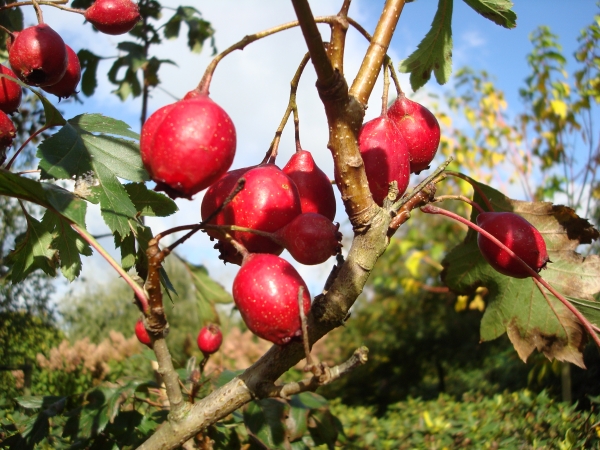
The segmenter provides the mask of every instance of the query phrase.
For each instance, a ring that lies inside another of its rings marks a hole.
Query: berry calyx
[[[310,307],[310,296],[306,285],[299,274],[290,263],[277,256],[269,254],[248,254],[244,259],[242,266],[234,280],[232,290],[234,300],[248,328],[256,335],[278,345],[284,345],[294,338],[302,335],[301,322],[299,312],[298,300],[299,288],[303,287],[302,301],[304,312],[308,314]]]
[[[206,356],[214,353],[218,351],[222,343],[223,337],[220,329],[217,324],[210,323],[201,329],[198,335],[197,339],[197,343],[198,347],[202,353]]]
[[[81,66],[77,54],[67,44],[66,47],[68,58],[67,69],[63,77],[55,84],[48,86],[42,87],[43,90],[59,97],[59,99],[63,98],[67,98],[76,93],[76,89],[81,78]]]
[[[222,176],[229,168],[235,155],[236,143],[236,135],[235,128],[230,118],[224,110],[207,96],[202,95],[165,106],[152,114],[142,127],[140,146],[142,160],[152,179],[157,183],[155,190],[164,191],[172,198],[182,197],[190,199],[193,195],[210,186]]]
[[[126,33],[133,29],[136,24],[141,18],[138,5],[130,0],[96,0],[94,4],[85,11],[84,16],[96,29],[103,33],[111,35],[118,35]]]
[[[12,69],[19,79],[31,86],[48,86],[59,82],[67,70],[68,56],[64,41],[48,24],[40,24],[25,29],[18,33],[14,33],[9,46],[9,62]]]
[[[359,133],[358,140],[359,148],[364,164],[366,174],[373,199],[378,205],[382,206],[383,200],[387,197],[390,183],[396,180],[400,196],[405,192],[408,186],[410,173],[410,163],[408,150],[405,142],[400,132],[392,120],[385,116],[381,116],[364,124]]]
[[[138,340],[143,344],[150,347],[151,345],[151,339],[146,329],[142,320],[143,319],[138,319],[135,326],[135,334]]]
[[[541,269],[545,267],[549,259],[544,239],[536,228],[524,218],[514,213],[508,212],[484,212],[477,215],[477,224],[509,248],[527,264],[530,268],[539,273]],[[505,250],[480,233],[477,240],[478,246],[484,258],[494,269],[503,274],[515,278],[526,278],[532,276],[520,263]]]
[[[7,114],[11,114],[15,112],[21,104],[22,96],[22,89],[20,85],[14,81],[4,77],[0,78],[0,110]],[[8,67],[0,65],[0,73],[15,78],[17,78],[16,74]]]
[[[274,232],[285,226],[301,213],[300,198],[294,182],[274,164],[265,164],[252,168],[240,169],[230,172],[209,188],[203,199],[201,207],[201,215],[204,220],[223,203],[225,199],[231,192],[239,178],[244,177],[246,181],[243,189],[234,198],[210,223],[217,225],[234,225],[266,232]],[[230,235],[250,252],[280,254],[283,250],[282,246],[267,237],[243,231],[231,231]],[[219,238],[223,238],[217,231],[210,231],[209,235]]]
[[[301,202],[301,209],[303,213],[317,213],[327,217],[330,221],[334,221],[336,210],[336,202],[333,187],[329,178],[316,164],[310,152],[305,150],[300,149],[294,153],[288,162],[283,168],[283,172],[291,178],[297,186]]]
[[[407,148],[410,155],[410,171],[417,174],[428,168],[436,153],[440,142],[440,129],[439,124],[433,113],[422,105],[409,99],[402,92],[388,110],[387,115],[393,121],[400,131],[406,142]]]

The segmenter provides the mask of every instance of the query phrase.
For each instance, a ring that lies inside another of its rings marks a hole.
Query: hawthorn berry
[[[294,338],[302,335],[301,323],[298,302],[299,288],[303,286],[302,302],[305,313],[308,314],[310,307],[310,297],[306,284],[291,264],[276,255],[249,253],[244,259],[241,267],[233,282],[232,291],[235,303],[238,308],[245,323],[254,334],[278,345],[284,345]]]
[[[197,338],[197,343],[198,347],[202,353],[206,356],[214,353],[218,351],[222,343],[223,338],[222,333],[218,325],[211,323],[204,327],[200,330]]]
[[[527,264],[530,268],[539,273],[541,269],[545,267],[549,260],[545,242],[542,236],[536,228],[524,218],[512,212],[484,212],[477,215],[477,224],[509,248]],[[521,263],[513,258],[509,253],[480,233],[477,240],[478,246],[484,258],[494,269],[503,274],[515,278],[526,278],[531,276]]]

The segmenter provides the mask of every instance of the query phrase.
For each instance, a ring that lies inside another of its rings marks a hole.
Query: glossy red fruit
[[[477,224],[509,248],[534,270],[538,272],[545,267],[549,259],[544,240],[538,230],[524,218],[514,213],[508,212],[485,212],[477,215]],[[493,242],[479,233],[477,242],[479,249],[486,260],[494,269],[505,275],[516,278],[525,278],[531,276],[522,265],[504,250],[499,247]]]
[[[291,255],[297,261],[306,265],[312,265],[321,264],[331,257],[339,253],[341,249],[341,240],[342,236],[339,230],[339,224],[333,224],[331,220],[320,214],[310,212],[301,214],[285,226],[274,233],[274,239],[282,245]]]
[[[22,87],[16,82],[4,77],[0,78],[0,110],[7,114],[15,113],[20,105],[22,98]],[[15,78],[17,78],[16,74],[6,66],[0,65],[0,73]]]
[[[61,98],[67,98],[76,93],[76,89],[81,78],[81,66],[77,54],[66,44],[68,59],[67,69],[64,75],[58,83],[48,86],[43,87],[42,89],[47,92],[55,95]]]
[[[235,156],[236,142],[235,128],[230,118],[224,110],[207,96],[203,95],[186,100],[182,100],[164,107],[152,114],[142,127],[140,146],[142,160],[151,177],[157,184],[155,189],[164,191],[173,198],[180,197],[188,198],[213,184],[228,170]]]
[[[197,343],[198,347],[202,353],[206,356],[214,353],[218,351],[222,343],[223,337],[220,328],[215,324],[211,323],[201,329],[198,335],[197,339]]]
[[[133,29],[136,24],[140,19],[139,6],[130,0],[96,0],[94,4],[85,11],[84,16],[86,20],[93,24],[96,29],[103,33],[111,35],[118,35],[126,33]]]
[[[293,338],[302,334],[298,303],[298,295],[300,286],[304,288],[302,300],[304,312],[308,314],[310,307],[310,296],[306,285],[299,274],[290,263],[277,256],[269,254],[248,254],[244,259],[242,266],[234,280],[232,290],[234,300],[248,328],[258,336],[279,345],[283,345],[287,343]]]
[[[0,110],[0,153],[4,153],[5,150],[11,145],[16,134],[16,129],[13,123],[6,113]]]
[[[293,180],[298,189],[301,201],[301,208],[303,213],[317,213],[327,217],[330,221],[334,221],[336,210],[336,202],[332,185],[329,178],[316,164],[310,152],[305,150],[298,150],[290,159],[282,170]]]
[[[19,79],[32,86],[47,86],[57,83],[64,75],[67,69],[68,57],[65,44],[59,34],[46,24],[41,24],[24,29],[11,40],[9,54],[9,61],[12,69]]]
[[[389,184],[393,181],[397,181],[400,196],[405,192],[408,186],[410,174],[410,163],[408,151],[404,139],[392,120],[385,116],[381,116],[364,124],[359,133],[358,139],[359,147],[364,162],[366,174],[374,201],[381,206],[388,194]]]
[[[273,232],[285,226],[301,213],[300,198],[294,182],[274,164],[267,164],[248,169],[239,169],[227,175],[209,188],[203,199],[201,207],[201,214],[204,221],[220,205],[230,193],[239,178],[243,175],[246,181],[244,189],[210,222],[217,225],[235,225],[267,232]],[[232,231],[230,235],[250,252],[280,254],[284,248],[267,237],[255,235],[248,232]],[[219,235],[214,233],[208,233],[215,237]]]
[[[151,339],[146,329],[142,320],[138,319],[135,326],[135,332],[136,336],[141,343],[148,346],[151,346]]]
[[[406,142],[410,157],[410,164],[411,172],[417,174],[428,168],[436,153],[440,142],[440,129],[438,121],[433,114],[426,108],[420,104],[409,99],[402,93],[391,106],[387,113],[388,117],[392,119],[402,134]]]

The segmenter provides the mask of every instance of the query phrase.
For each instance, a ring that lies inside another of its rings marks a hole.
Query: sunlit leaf
[[[583,367],[581,351],[586,340],[582,326],[575,317],[560,301],[550,294],[543,295],[531,278],[517,279],[501,275],[489,266],[480,253],[476,242],[477,234],[470,229],[464,242],[451,251],[443,262],[445,268],[442,274],[443,281],[456,293],[472,294],[478,286],[485,286],[489,291],[486,301],[487,305],[481,325],[481,340],[495,339],[506,331],[522,359],[526,359],[536,347],[548,357],[571,362]],[[488,186],[478,184],[491,200],[496,211],[512,211],[524,217],[538,229],[544,238],[551,261],[546,269],[541,272],[542,277],[564,295],[593,301],[593,295],[600,290],[600,258],[596,256],[583,257],[574,251],[579,245],[598,238],[598,233],[587,220],[579,218],[570,208],[542,202],[533,203],[511,200]],[[476,196],[475,200],[481,203],[481,199]],[[472,220],[477,216],[474,210]]]
[[[517,16],[511,9],[513,5],[512,1],[508,0],[464,0],[468,5],[484,17],[499,25],[509,29],[516,27],[516,22]]]
[[[452,33],[451,24],[453,4],[453,0],[439,0],[437,11],[435,15],[430,29],[418,46],[417,50],[400,63],[399,71],[405,73],[410,73],[410,81],[413,91],[415,91],[424,85],[430,79],[432,70],[434,72],[436,79],[439,84],[446,84],[452,71]]]

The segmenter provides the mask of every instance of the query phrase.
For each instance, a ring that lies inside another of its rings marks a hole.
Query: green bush
[[[347,441],[343,448],[356,449],[457,449],[461,448],[482,449],[550,449],[597,448],[600,444],[600,426],[598,422],[599,414],[595,407],[590,411],[578,411],[575,406],[553,400],[544,391],[536,395],[526,389],[518,392],[498,394],[491,397],[466,393],[460,402],[447,395],[442,394],[435,400],[410,399],[390,406],[384,416],[376,417],[374,407],[348,407],[337,400],[330,402],[330,410],[342,422]]]

